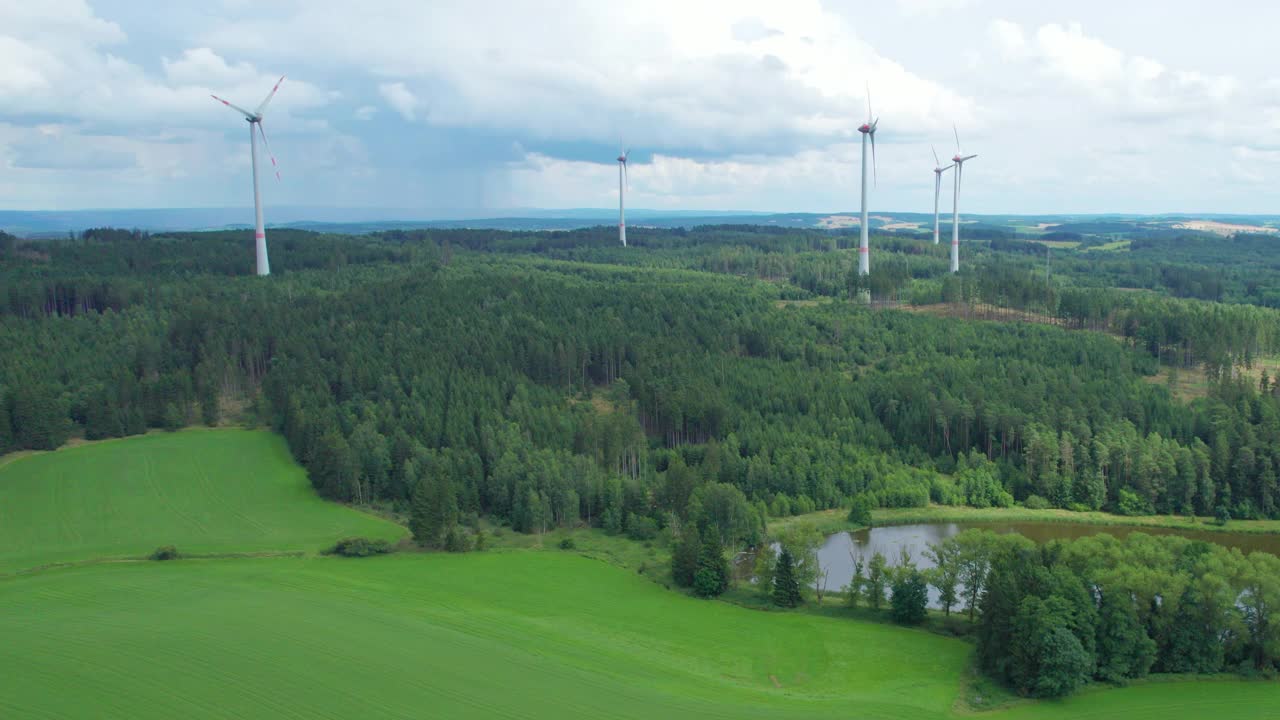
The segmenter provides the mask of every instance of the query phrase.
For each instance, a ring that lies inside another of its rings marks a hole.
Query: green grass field
[[[1088,248],[1087,250],[1092,251],[1111,252],[1116,251],[1127,250],[1131,244],[1131,240],[1118,240]]]
[[[1090,690],[1064,700],[1029,703],[1001,712],[985,713],[974,716],[994,720],[1148,720],[1258,720],[1280,718],[1280,690],[1274,681],[1208,680],[1157,681],[1123,688],[1101,688]]]
[[[464,555],[400,555],[366,560],[273,558],[205,560],[94,566],[55,570],[0,582],[0,667],[0,717],[257,718],[516,718],[942,718],[948,715],[970,649],[962,642],[922,632],[790,613],[767,613],[684,597],[619,568],[564,552],[509,551]]]
[[[292,460],[282,439],[267,432],[242,430],[192,430],[103,442],[20,458],[0,466],[0,574],[53,563],[144,556],[160,545],[174,545],[186,553],[227,553],[316,551],[342,537],[353,535],[395,539],[406,534],[400,526],[320,499],[311,488],[302,469]]]

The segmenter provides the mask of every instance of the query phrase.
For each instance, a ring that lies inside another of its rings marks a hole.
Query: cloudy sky
[[[43,209],[244,206],[250,202],[246,124],[207,97],[211,92],[254,108],[281,74],[289,75],[264,122],[284,180],[263,185],[269,204],[412,208],[429,217],[469,210],[606,207],[616,204],[616,156],[620,139],[632,147],[630,207],[824,212],[857,209],[858,126],[866,115],[866,84],[879,117],[877,209],[931,211],[933,143],[944,157],[954,153],[953,121],[966,150],[981,156],[966,167],[964,208],[976,212],[1280,212],[1280,68],[1272,60],[1280,3],[1166,0],[1155,13],[1147,3],[1084,0],[1068,3],[1015,0],[732,0],[426,0],[200,0],[0,0],[0,209]]]

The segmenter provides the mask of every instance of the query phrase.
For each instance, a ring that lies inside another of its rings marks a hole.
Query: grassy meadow
[[[303,470],[293,461],[282,439],[268,432],[230,429],[163,433],[83,445],[19,458],[0,466],[0,574],[56,563],[145,556],[160,545],[175,545],[181,552],[193,554],[316,551],[344,536],[359,535],[393,540],[406,535],[403,527],[320,499],[312,490]]]
[[[565,551],[510,551],[460,555],[400,555],[362,560],[339,558],[251,558],[103,565],[53,570],[0,583],[0,666],[23,670],[0,674],[0,715],[10,717],[252,718],[396,718],[589,717],[650,718],[946,718],[970,651],[963,642],[922,632],[790,613],[765,613],[679,595],[624,570]]]

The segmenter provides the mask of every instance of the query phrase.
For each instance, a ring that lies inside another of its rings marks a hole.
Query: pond
[[[999,533],[1018,533],[1040,543],[1055,539],[1072,539],[1105,533],[1120,538],[1136,532],[1152,535],[1176,535],[1240,549],[1244,553],[1262,551],[1280,555],[1280,535],[1232,533],[1201,530],[1043,522],[971,523],[934,523],[885,526],[851,532],[842,532],[829,536],[819,550],[819,565],[829,571],[826,586],[829,591],[842,591],[852,579],[855,561],[861,560],[865,566],[876,552],[881,553],[891,566],[898,564],[903,548],[920,569],[932,568],[934,564],[923,554],[927,547],[970,529],[984,529]],[[930,605],[936,607],[936,591],[930,587]]]

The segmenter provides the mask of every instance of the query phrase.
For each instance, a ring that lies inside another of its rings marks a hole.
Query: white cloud
[[[1220,106],[1236,97],[1241,87],[1240,80],[1228,75],[1213,75],[1190,71],[1171,70],[1158,61],[1136,54],[1129,54],[1087,34],[1079,23],[1043,25],[1028,35],[1018,23],[995,19],[990,26],[990,35],[1005,60],[1014,60],[1029,64],[1042,78],[1061,83],[1065,89],[1090,99],[1096,107],[1123,116],[1156,116],[1195,112],[1202,113],[1207,106]]]
[[[996,46],[1002,53],[1005,58],[1022,58],[1026,52],[1027,39],[1021,25],[1002,19],[996,19],[991,22],[989,32]]]
[[[422,106],[422,102],[414,94],[408,90],[403,82],[381,83],[378,88],[379,93],[393,109],[397,111],[405,120],[414,121],[417,110]]]
[[[920,16],[931,17],[947,12],[964,9],[978,4],[979,0],[894,0],[901,12],[910,17],[916,17]]]
[[[914,73],[886,57],[817,0],[801,0],[783,5],[765,0],[746,0],[736,4],[659,0],[575,1],[554,5],[451,0],[383,3],[376,14],[343,12],[348,5],[337,0],[315,0],[290,5],[285,19],[272,18],[270,25],[290,28],[287,39],[275,38],[264,20],[228,21],[204,38],[211,45],[293,62],[316,59],[315,48],[326,48],[322,63],[364,67],[388,80],[380,89],[404,117],[423,117],[422,104],[405,104],[409,98],[430,100],[426,121],[437,126],[516,132],[543,140],[615,142],[619,136],[651,148],[695,148],[716,152],[791,152],[806,143],[852,138],[864,109],[864,83],[871,82],[880,113],[893,116],[885,131],[912,134],[941,130],[953,117],[965,121],[977,113],[974,101]],[[351,43],[350,37],[377,38],[374,43]]]
[[[99,18],[83,0],[59,0],[36,3],[5,0],[0,1],[0,102],[8,116],[59,116],[73,119],[111,123],[132,123],[164,117],[167,122],[215,116],[208,95],[215,92],[243,106],[256,106],[278,77],[262,72],[247,62],[230,63],[205,46],[186,50],[175,60],[161,57],[162,75],[153,74],[112,51],[128,41],[120,26]],[[273,107],[276,114],[324,105],[334,98],[306,82],[294,82]]]
[[[802,151],[791,155],[737,155],[711,160],[656,154],[644,162],[629,162],[628,204],[634,207],[680,209],[705,209],[712,208],[786,210],[788,201],[779,199],[778,188],[787,188],[788,195],[806,195],[827,207],[850,209],[856,205],[857,180],[854,170],[861,146],[850,143],[839,143],[827,147]],[[565,208],[588,200],[592,206],[611,206],[617,203],[617,170],[614,164],[567,160],[531,152],[506,167],[507,196],[494,199],[507,206],[527,205]],[[908,182],[902,173],[893,170],[882,182]]]

